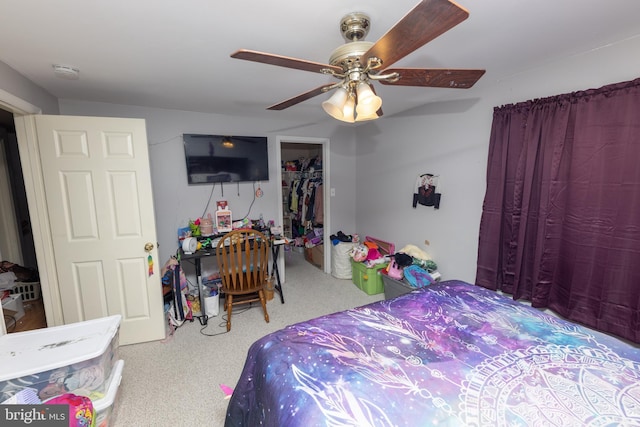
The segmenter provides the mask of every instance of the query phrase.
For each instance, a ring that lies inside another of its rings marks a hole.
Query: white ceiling
[[[417,0],[326,0],[314,3],[298,0],[238,0],[225,2],[210,0],[115,0],[103,1],[69,0],[48,1],[0,0],[0,59],[59,99],[73,99],[245,116],[275,117],[302,122],[329,120],[319,104],[330,95],[320,95],[283,111],[266,111],[266,107],[332,81],[330,76],[233,59],[229,55],[238,49],[244,48],[326,63],[332,51],[343,42],[338,26],[340,19],[349,12],[362,11],[371,16],[371,30],[366,40],[375,41],[417,4]],[[468,90],[375,86],[382,99],[386,116],[432,102],[472,96],[475,88],[489,86],[504,78],[569,55],[580,54],[627,38],[640,36],[640,0],[461,0],[457,3],[469,10],[470,18],[395,64],[399,67],[439,68],[479,68],[488,70],[473,89]],[[70,65],[80,70],[79,80],[66,80],[54,76],[52,64]]]

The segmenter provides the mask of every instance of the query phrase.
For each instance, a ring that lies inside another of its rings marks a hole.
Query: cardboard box
[[[305,259],[320,269],[324,270],[324,246],[323,244],[317,245],[311,248],[305,248]]]
[[[324,245],[322,244],[320,245],[314,246],[312,249],[312,263],[313,263],[319,267],[320,269],[324,270]]]

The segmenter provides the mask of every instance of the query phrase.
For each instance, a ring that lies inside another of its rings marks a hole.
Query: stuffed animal
[[[403,267],[399,266],[397,262],[394,257],[391,262],[387,267],[387,275],[392,278],[398,280],[402,280],[403,276]]]
[[[367,258],[369,250],[365,245],[361,244],[357,244],[351,249],[350,254],[354,261],[359,262],[364,262]]]
[[[380,254],[378,246],[375,242],[365,241],[364,244],[368,249],[367,255],[366,258],[367,261],[373,261],[383,257],[381,253]]]
[[[387,272],[388,276],[392,278],[397,280],[401,280],[404,276],[403,271],[404,268],[411,265],[413,262],[413,258],[405,253],[398,252],[393,255],[391,262],[387,268]]]

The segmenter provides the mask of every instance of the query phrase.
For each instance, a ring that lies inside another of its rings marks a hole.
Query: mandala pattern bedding
[[[412,426],[581,426],[640,425],[640,350],[619,340],[543,313],[483,288],[458,281],[446,281],[396,298],[325,316],[290,326],[257,340],[249,351],[243,372],[229,403],[225,426]]]

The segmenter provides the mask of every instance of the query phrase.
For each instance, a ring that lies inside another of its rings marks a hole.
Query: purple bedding
[[[229,403],[225,426],[447,426],[462,425],[485,426],[581,426],[640,425],[640,350],[613,338],[546,314],[485,289],[459,281],[447,281],[392,299],[329,315],[286,327],[255,342],[249,351],[243,372]]]

